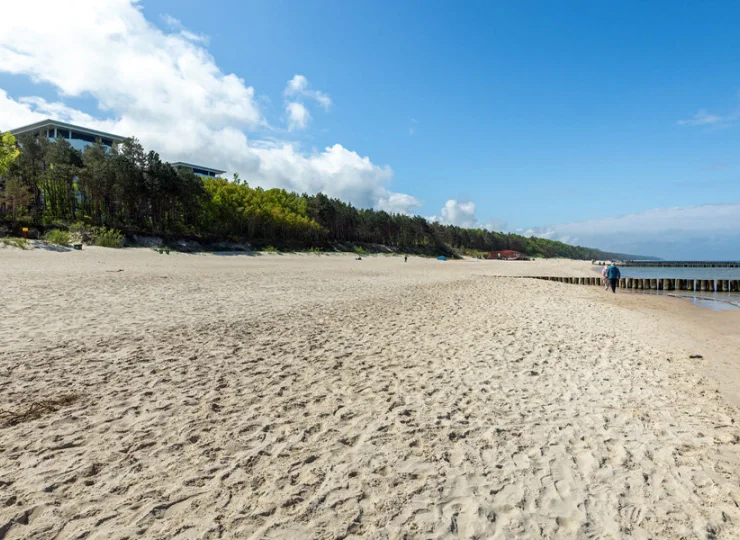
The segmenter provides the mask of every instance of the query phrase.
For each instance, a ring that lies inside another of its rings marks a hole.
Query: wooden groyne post
[[[740,280],[722,279],[704,280],[673,278],[620,278],[618,282],[618,288],[622,289],[643,290],[668,291],[713,292],[740,292]],[[522,276],[520,278],[544,280],[571,284],[595,286],[603,283],[601,278],[593,277],[536,276]]]
[[[618,266],[627,267],[639,267],[662,268],[668,267],[699,268],[740,268],[740,261],[621,261]],[[598,265],[603,267],[603,262],[599,262]],[[592,264],[596,264],[595,260]]]

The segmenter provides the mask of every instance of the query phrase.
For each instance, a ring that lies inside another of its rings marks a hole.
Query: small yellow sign
[[[29,231],[30,230],[26,227],[23,227],[22,229],[22,233],[23,232],[25,233]]]

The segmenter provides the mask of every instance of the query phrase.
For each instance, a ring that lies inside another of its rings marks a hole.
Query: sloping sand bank
[[[456,263],[392,257],[274,256],[159,255],[149,250],[88,250],[71,253],[1,251],[0,409],[17,411],[36,401],[74,392],[80,401],[34,420],[0,428],[0,538],[625,538],[736,538],[740,533],[739,411],[722,396],[700,360],[689,359],[683,347],[695,345],[706,356],[702,343],[650,339],[673,328],[654,311],[635,308],[635,297],[605,296],[599,289],[495,276],[507,273],[591,273],[591,267],[577,263]]]

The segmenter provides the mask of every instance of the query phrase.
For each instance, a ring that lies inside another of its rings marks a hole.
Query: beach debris
[[[17,425],[21,423],[37,419],[45,414],[57,412],[61,408],[72,404],[78,401],[81,396],[78,394],[67,394],[54,399],[49,399],[32,402],[29,406],[22,410],[11,411],[0,409],[0,427],[8,427]]]
[[[698,354],[694,354],[689,356],[690,359],[703,359],[703,356]]]
[[[116,273],[125,271],[122,269],[118,269],[116,270],[106,270],[106,272]]]
[[[457,534],[458,530],[458,519],[459,512],[457,512],[451,517],[450,532],[453,534]]]

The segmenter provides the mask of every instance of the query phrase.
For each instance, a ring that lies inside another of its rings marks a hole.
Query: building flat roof
[[[174,162],[170,164],[174,167],[180,167],[192,169],[198,169],[203,170],[217,174],[222,174],[226,172],[226,171],[204,166],[186,163],[184,162]]]
[[[103,139],[109,139],[116,142],[120,142],[125,141],[126,137],[83,127],[51,119],[46,119],[38,122],[10,130],[10,133],[16,136],[26,133],[32,133],[53,127],[79,132],[94,136]],[[173,162],[172,166],[206,171],[217,175],[224,174],[226,171],[200,165],[197,165],[184,162]]]
[[[10,133],[15,136],[30,132],[34,132],[43,128],[54,127],[81,132],[96,136],[96,137],[109,139],[120,142],[126,139],[126,137],[87,128],[51,119],[46,119],[35,123],[10,130]]]

